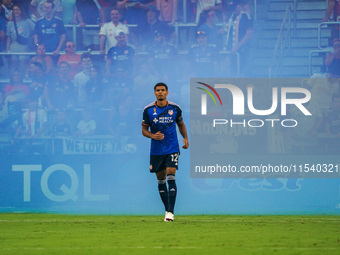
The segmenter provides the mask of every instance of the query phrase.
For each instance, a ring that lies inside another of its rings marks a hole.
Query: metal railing
[[[281,25],[278,37],[275,46],[271,62],[269,69],[269,78],[271,78],[273,74],[273,68],[276,67],[276,71],[279,67],[280,69],[280,76],[282,73],[282,62],[283,52],[285,48],[287,41],[289,50],[291,47],[291,24],[292,20],[291,15],[292,10],[290,5],[288,5],[285,12]],[[280,48],[280,53],[278,63],[275,65],[277,57],[278,51]],[[286,30],[285,39],[284,36],[285,26],[288,21],[288,27]]]
[[[323,27],[329,28],[328,27],[329,25],[332,26],[340,25],[340,21],[336,21],[331,22],[322,22],[318,24],[318,48],[322,50],[323,49],[329,48],[326,46],[327,47],[322,47],[321,42],[321,31]],[[340,34],[339,32],[339,36],[340,38]]]
[[[183,1],[183,22],[175,22],[174,26],[175,28],[177,47],[178,45],[179,27],[194,27],[198,25],[195,23],[187,23],[187,14],[186,16],[187,10],[187,1]],[[72,28],[72,37],[74,42],[76,42],[77,38],[77,31],[76,33],[77,28],[81,28],[80,27],[79,25],[71,25],[69,24],[64,26],[67,28]],[[253,13],[252,13],[254,21],[258,20],[257,19],[257,0],[253,0]],[[83,28],[100,28],[99,25],[87,25]],[[126,26],[134,28],[138,26],[135,24],[129,24]],[[217,24],[217,26],[220,26],[224,24],[222,24]],[[298,1],[299,0],[294,0],[294,3]],[[294,8],[294,9],[296,13],[296,8]]]
[[[183,22],[184,24],[187,23],[187,1],[183,1]],[[253,13],[254,21],[258,20],[257,19],[257,0],[253,0]]]
[[[257,0],[254,0],[254,21],[258,20],[257,19]]]
[[[64,25],[66,29],[71,28],[72,30],[72,41],[76,43],[77,46],[77,28],[97,28],[98,30],[98,35],[99,37],[100,26],[98,25],[87,25],[84,27],[80,27],[80,26],[75,24],[71,25],[70,24],[68,25]],[[128,27],[131,28],[137,27],[137,25],[133,24],[127,24]]]
[[[340,21],[332,21],[328,22],[322,22],[318,24],[318,39],[317,37],[318,43],[318,50],[313,50],[309,52],[309,74],[310,76],[313,75],[313,71],[312,69],[313,63],[313,58],[315,55],[316,54],[325,53],[329,53],[333,52],[333,48],[332,48],[327,45],[328,46],[322,46],[321,44],[322,34],[321,36],[322,30],[322,29],[327,28],[329,29],[329,26],[340,26]],[[340,38],[340,33],[339,36]]]
[[[293,5],[293,21],[294,33],[296,33],[297,29],[297,8],[299,0],[294,0]]]
[[[222,55],[228,55],[235,54],[237,63],[236,61],[237,70],[236,77],[239,77],[240,75],[240,57],[238,52],[232,53],[229,51],[222,50],[222,51],[217,52]],[[36,52],[0,52],[0,56],[4,55],[5,56],[35,56],[36,54]],[[141,51],[136,51],[136,55],[139,56],[145,56],[149,55],[149,52]],[[179,49],[178,54],[183,56],[188,54],[188,50],[180,50]],[[94,55],[100,55],[100,51],[92,51],[91,54]],[[8,81],[8,79],[1,79],[1,76],[0,79],[0,83],[3,82]],[[78,51],[75,53],[81,54],[89,51]],[[64,54],[67,52],[61,51],[59,55]],[[46,53],[46,55],[54,55],[51,53]]]
[[[317,53],[317,54],[322,53],[329,53],[333,51],[333,50],[329,48],[329,49],[313,50],[309,52],[309,64],[308,66],[309,74],[311,77],[314,73],[312,69],[312,63],[313,55]]]

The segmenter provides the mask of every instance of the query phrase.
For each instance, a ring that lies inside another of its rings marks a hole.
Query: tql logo
[[[216,106],[217,104],[213,92],[217,97],[219,101],[221,106],[223,106],[220,94],[223,93],[222,90],[218,93],[215,89],[227,89],[231,93],[233,101],[233,110],[232,108],[233,115],[245,115],[245,97],[243,91],[238,87],[234,85],[230,84],[215,84],[214,87],[202,82],[196,82],[206,87],[207,88],[196,87],[208,93],[201,95],[201,115],[207,115],[207,94],[211,96]],[[294,105],[306,116],[310,116],[312,115],[303,105],[311,100],[311,95],[310,91],[304,88],[296,87],[282,87],[280,93],[281,113],[282,117],[287,115],[287,105]],[[253,102],[253,87],[248,86],[247,89],[247,103],[248,109],[252,114],[260,116],[264,116],[273,114],[276,110],[278,106],[279,102],[278,88],[273,86],[272,91],[272,104],[269,109],[261,110],[255,108]],[[301,94],[304,97],[294,98],[287,98],[287,94],[294,94]],[[212,93],[209,91],[211,89]]]

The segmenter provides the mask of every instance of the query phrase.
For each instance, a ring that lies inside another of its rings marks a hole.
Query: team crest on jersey
[[[158,121],[157,118],[154,118],[153,121],[155,123],[159,122]]]
[[[153,115],[157,115],[156,108],[153,109],[154,111]]]
[[[54,28],[58,25],[55,23],[53,23],[52,26]]]
[[[170,116],[171,115],[173,114],[173,110],[169,110],[168,112]]]
[[[128,50],[125,50],[124,53],[126,56],[128,54]]]

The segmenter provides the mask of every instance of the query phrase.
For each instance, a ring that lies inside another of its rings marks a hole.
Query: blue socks
[[[160,196],[165,208],[165,212],[166,211],[173,213],[174,213],[174,209],[176,200],[177,192],[177,188],[175,180],[175,175],[167,175],[168,190],[166,183],[166,179],[158,179],[158,188]]]
[[[168,193],[166,183],[166,179],[159,179],[157,180],[158,182],[158,188],[160,196],[165,208],[165,211],[169,210],[168,209]]]
[[[169,198],[169,204],[168,211],[172,213],[174,213],[174,210],[176,198],[177,192],[177,188],[175,180],[175,175],[167,175],[168,188]]]

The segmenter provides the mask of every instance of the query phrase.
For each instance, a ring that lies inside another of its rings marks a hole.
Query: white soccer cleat
[[[174,220],[174,214],[170,212],[166,212],[164,221],[169,222],[175,221]]]

